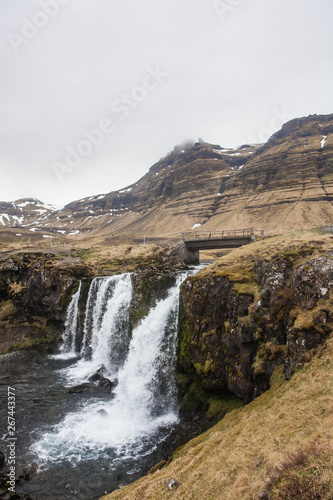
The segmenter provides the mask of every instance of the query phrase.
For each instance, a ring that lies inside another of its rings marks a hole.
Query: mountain
[[[54,212],[58,211],[61,207],[43,203],[40,200],[32,198],[25,198],[10,202],[0,202],[0,234],[1,240],[12,240],[22,236],[25,233],[31,236],[30,230],[33,234],[36,231],[39,224],[47,224],[48,217]],[[36,235],[35,240],[40,239],[40,235]],[[16,233],[19,229],[20,233]]]
[[[286,230],[331,224],[333,216],[333,115],[313,115],[288,122],[263,145],[244,145],[232,150],[201,141],[195,144],[177,148],[152,166],[146,175],[135,183],[119,191],[88,197],[71,203],[57,211],[35,200],[29,205],[26,200],[10,204],[0,203],[0,228],[12,231],[18,229],[35,233],[35,237],[43,235],[53,237],[61,235],[77,238],[97,237],[106,242],[112,241],[116,238],[142,238],[143,234],[154,237],[179,237],[181,232],[194,228],[202,230],[231,229],[253,227],[275,233]]]
[[[0,202],[0,225],[9,227],[18,226],[26,226],[38,223],[46,220],[51,213],[58,210],[59,207],[43,203],[39,200],[32,198],[23,198],[25,199],[20,199],[13,202]]]

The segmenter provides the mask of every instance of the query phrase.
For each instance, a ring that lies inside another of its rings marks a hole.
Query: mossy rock
[[[235,397],[230,398],[226,397],[212,397],[208,399],[209,404],[209,408],[206,414],[207,418],[211,420],[215,418],[215,419],[219,420],[229,412],[240,408],[244,406],[244,403],[239,399]]]

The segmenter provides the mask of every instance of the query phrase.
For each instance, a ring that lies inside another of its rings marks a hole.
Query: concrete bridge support
[[[186,245],[184,241],[182,241],[177,245],[169,252],[169,256],[178,262],[181,261],[187,264],[197,264],[200,262],[199,259],[199,249],[189,249]]]

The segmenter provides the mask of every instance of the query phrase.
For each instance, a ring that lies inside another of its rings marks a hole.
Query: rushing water
[[[79,309],[78,305],[81,292],[82,283],[80,282],[78,290],[73,296],[70,304],[68,308],[67,313],[65,325],[65,331],[63,337],[63,343],[60,349],[62,353],[67,353],[70,355],[75,355],[78,350],[78,346],[77,344],[79,335]]]
[[[109,378],[116,378],[120,367],[124,363],[128,349],[130,338],[129,309],[132,296],[132,286],[130,274],[124,274],[105,278],[96,278],[92,281],[89,292],[87,302],[82,345],[80,354],[81,360],[68,370],[67,379],[71,385],[86,380],[101,367]],[[62,348],[58,358],[67,351]],[[80,330],[76,329],[76,336],[80,336]],[[76,345],[80,345],[80,340],[76,340]],[[76,300],[74,295],[72,303]]]
[[[96,278],[92,281],[87,301],[83,333],[78,320],[78,307],[82,284],[69,305],[63,342],[59,354],[50,357],[32,368],[27,365],[25,375],[19,374],[17,384],[29,388],[30,400],[22,403],[27,411],[26,434],[22,433],[22,442],[28,446],[19,452],[26,461],[35,460],[44,470],[37,477],[24,485],[24,491],[36,493],[39,499],[69,498],[96,499],[106,492],[140,477],[150,467],[171,451],[170,437],[178,422],[175,384],[173,374],[175,366],[179,286],[186,276],[182,273],[164,300],[160,300],[136,328],[130,333],[129,308],[132,296],[131,278],[129,274],[104,278]],[[110,380],[118,382],[113,392],[100,390],[77,394],[69,394],[68,387],[88,381],[100,369]],[[38,418],[30,418],[34,397],[41,403],[42,411]]]

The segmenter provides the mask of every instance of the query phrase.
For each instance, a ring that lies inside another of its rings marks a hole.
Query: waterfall
[[[112,296],[114,289],[116,283],[121,276],[112,276],[107,278],[94,278],[92,282],[89,290],[84,325],[84,332],[82,352],[85,358],[91,355],[90,343],[93,336],[98,334],[108,302],[108,301]]]
[[[186,277],[185,273],[178,277],[175,285],[170,289],[166,298],[159,301],[156,305],[133,331],[130,339],[128,334],[129,318],[129,307],[132,295],[131,279],[129,273],[108,278],[96,278],[91,285],[87,303],[82,353],[83,357],[66,372],[72,382],[81,380],[103,363],[111,373],[117,373],[118,383],[114,395],[110,395],[108,400],[93,400],[90,404],[86,403],[77,411],[69,414],[51,432],[47,432],[32,448],[41,460],[57,462],[68,460],[74,464],[83,459],[105,456],[117,461],[130,457],[134,459],[143,454],[150,454],[154,448],[168,436],[172,425],[178,421],[174,375],[176,356],[176,342],[178,323],[178,301],[180,284]]]
[[[127,355],[130,337],[129,309],[132,296],[132,285],[130,273],[103,278],[95,278],[91,283],[88,296],[84,324],[84,329],[81,352],[81,360],[66,370],[69,386],[86,380],[102,367],[105,375],[112,379],[117,377],[119,369],[123,364]]]
[[[156,306],[133,332],[127,359],[119,374],[119,383],[117,387],[115,400],[113,405],[120,414],[133,415],[137,421],[143,421],[164,413],[167,414],[175,409],[175,403],[174,399],[175,389],[173,374],[176,354],[176,341],[178,317],[178,305],[179,287],[185,276],[181,276],[177,280],[176,285],[170,289],[167,298],[158,302]]]
[[[91,353],[91,360],[97,365],[102,364],[109,370],[119,367],[120,363],[124,361],[123,357],[125,354],[129,339],[129,308],[132,297],[132,287],[130,274],[123,274],[125,275],[113,276],[105,280],[101,285],[97,293],[93,310],[89,349]],[[89,332],[85,331],[85,342],[87,342]],[[83,349],[87,350],[86,345]]]
[[[71,355],[76,355],[79,351],[78,345],[79,343],[79,301],[81,290],[81,280],[79,286],[79,287],[76,293],[73,295],[67,311],[66,319],[65,324],[65,331],[63,335],[63,341],[60,350],[61,353],[65,353]]]

